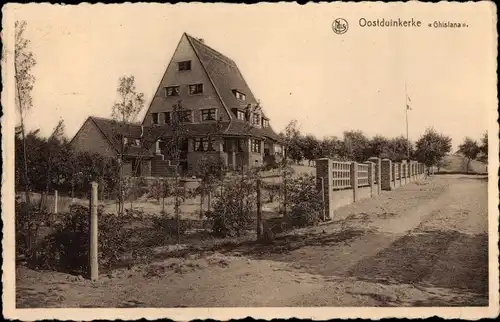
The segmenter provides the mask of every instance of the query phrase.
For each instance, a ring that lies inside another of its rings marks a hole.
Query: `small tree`
[[[445,155],[451,151],[451,138],[442,134],[438,133],[432,128],[428,128],[426,131],[416,143],[416,149],[415,154],[418,161],[424,163],[428,167],[433,167],[437,165],[439,161],[443,159]]]
[[[17,110],[20,116],[20,127],[23,149],[23,159],[24,169],[23,173],[24,181],[24,190],[26,191],[27,201],[29,202],[30,183],[28,173],[27,155],[25,130],[25,120],[26,114],[32,107],[32,98],[31,94],[35,83],[35,78],[32,73],[32,69],[37,64],[33,54],[28,48],[30,41],[24,37],[27,24],[25,21],[15,21],[15,37],[14,60],[15,77],[16,97],[16,102]]]
[[[464,156],[466,161],[464,165],[465,167],[465,171],[468,173],[470,170],[470,165],[471,161],[476,159],[481,150],[476,141],[468,137],[466,137],[461,145],[459,145],[458,153],[462,154]]]
[[[480,153],[479,160],[483,162],[488,162],[488,134],[489,133],[485,132],[482,137],[481,140],[481,145],[479,146],[480,150]]]
[[[126,145],[125,141],[127,125],[135,121],[137,116],[144,106],[144,93],[138,93],[136,89],[135,78],[134,76],[124,76],[119,79],[117,90],[120,99],[113,105],[112,114],[113,119],[118,123],[118,133],[115,133],[119,141],[118,166],[119,182],[118,186],[119,191],[118,198],[118,212],[123,214],[124,206],[124,197],[123,166],[124,156],[126,152]]]
[[[350,130],[352,131],[344,131],[344,143],[347,153],[348,159],[355,161],[361,162],[367,159],[368,153],[369,155],[370,142],[368,138],[361,131],[357,130],[356,131]]]
[[[194,174],[197,178],[201,179],[199,191],[200,193],[200,216],[203,217],[203,206],[204,196],[207,195],[208,197],[208,210],[212,209],[211,208],[211,197],[212,193],[215,188],[217,183],[223,180],[225,173],[224,165],[223,161],[219,158],[212,158],[203,156],[196,164],[194,170]]]
[[[168,178],[163,178],[155,180],[151,187],[151,193],[154,198],[159,202],[161,201],[162,208],[161,213],[164,214],[165,212],[165,198],[167,198],[171,193],[171,187],[167,179]]]

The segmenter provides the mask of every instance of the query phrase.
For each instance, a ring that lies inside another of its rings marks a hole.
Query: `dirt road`
[[[198,252],[179,258],[168,258],[161,262],[113,271],[112,277],[102,276],[98,282],[78,280],[65,274],[33,271],[23,268],[17,269],[17,307],[152,307],[201,306],[206,307],[233,306],[477,306],[488,305],[487,182],[485,178],[449,175],[436,177],[420,183],[412,183],[391,192],[383,192],[380,196],[338,209],[334,222],[317,227],[295,231],[289,235],[278,238],[272,246],[260,246],[249,244],[222,246],[212,252]]]

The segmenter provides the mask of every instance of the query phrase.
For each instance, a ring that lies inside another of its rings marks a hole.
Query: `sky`
[[[236,62],[250,87],[260,101],[275,130],[280,131],[293,119],[297,120],[302,132],[318,136],[341,136],[344,130],[360,129],[369,137],[378,134],[391,137],[405,134],[406,93],[410,97],[412,110],[408,112],[410,140],[416,140],[429,126],[452,137],[454,148],[467,136],[477,139],[488,129],[488,120],[496,116],[496,45],[495,14],[490,4],[456,4],[452,8],[444,3],[426,5],[422,4],[349,3],[296,5],[283,3],[250,5],[212,4],[187,4],[167,5],[149,4],[64,6],[44,4],[10,6],[7,12],[11,20],[26,20],[28,24],[26,34],[38,64],[33,70],[36,80],[33,96],[34,107],[27,116],[27,126],[48,136],[61,118],[65,121],[67,136],[72,137],[89,115],[110,117],[112,105],[117,98],[116,89],[119,77],[131,74],[135,76],[138,90],[145,94],[146,104],[138,120],[143,118],[165,69],[183,32],[204,39],[206,44],[228,56]],[[359,19],[421,19],[424,28],[364,28],[359,26]],[[435,21],[467,22],[468,28],[430,28],[426,25]],[[332,28],[332,22],[339,17],[349,22],[347,33],[337,35]]]

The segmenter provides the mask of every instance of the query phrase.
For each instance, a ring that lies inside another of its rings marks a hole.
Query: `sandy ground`
[[[487,199],[487,182],[485,178],[446,175],[407,185],[392,192],[383,192],[380,196],[338,209],[333,222],[321,226],[298,230],[277,238],[272,245],[257,245],[253,243],[222,245],[213,249],[200,249],[145,265],[140,265],[103,274],[96,283],[66,274],[51,272],[37,272],[19,266],[16,276],[17,307],[174,307],[263,306],[488,306]]]

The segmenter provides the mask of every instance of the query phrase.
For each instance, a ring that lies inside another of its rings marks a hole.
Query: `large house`
[[[173,126],[173,118],[181,115],[182,127],[185,139],[181,145],[180,165],[184,173],[189,172],[202,157],[220,158],[228,168],[239,169],[275,162],[281,155],[281,148],[278,135],[272,130],[268,118],[247,84],[234,61],[206,45],[202,39],[196,39],[184,33],[181,38],[164,74],[141,124],[129,124],[122,126],[112,120],[93,117],[89,117],[72,141],[72,146],[81,151],[97,152],[109,156],[119,155],[123,140],[126,149],[122,151],[125,171],[131,174],[145,176],[165,176],[174,163],[171,156],[168,142],[177,131],[178,126]],[[178,110],[173,106],[182,106],[182,110]]]

